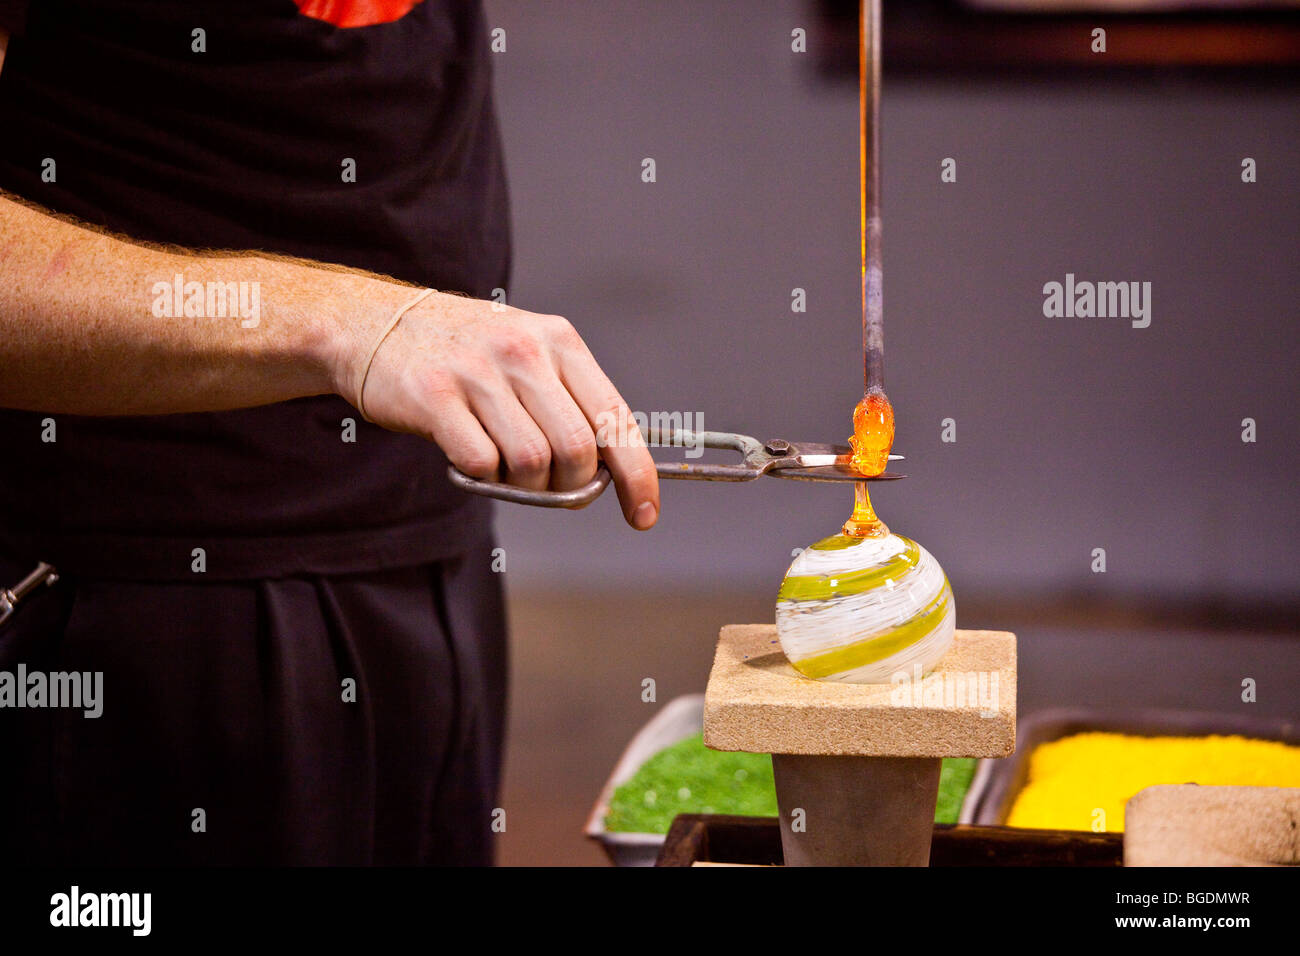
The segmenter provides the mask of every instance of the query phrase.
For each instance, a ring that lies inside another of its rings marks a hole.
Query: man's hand
[[[368,418],[385,427],[418,434],[437,443],[455,466],[470,476],[487,479],[504,472],[506,482],[534,489],[571,490],[593,479],[599,455],[610,469],[627,522],[639,530],[649,529],[660,511],[656,468],[628,408],[571,324],[562,317],[531,313],[489,302],[436,292],[407,312],[378,348],[365,383],[364,407]],[[358,371],[383,329],[371,326],[348,332],[339,351],[333,377],[336,391],[357,406]]]

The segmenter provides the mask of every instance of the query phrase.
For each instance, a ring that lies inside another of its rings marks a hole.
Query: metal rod
[[[862,293],[862,321],[864,364],[864,391],[884,388],[884,355],[879,157],[879,110],[881,67],[881,0],[861,0],[859,40],[860,106],[860,178]]]

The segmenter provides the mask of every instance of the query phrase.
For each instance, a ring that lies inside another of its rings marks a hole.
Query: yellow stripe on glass
[[[815,656],[790,661],[794,667],[806,676],[817,679],[852,670],[884,659],[916,644],[937,629],[947,614],[951,598],[951,590],[945,577],[944,588],[931,604],[919,615],[900,625],[868,638]]]

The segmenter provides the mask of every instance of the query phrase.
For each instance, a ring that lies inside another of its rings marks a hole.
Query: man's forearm
[[[254,254],[199,254],[138,244],[65,222],[0,194],[0,406],[71,414],[118,415],[205,411],[247,407],[333,391],[341,363],[339,349],[354,348],[412,294],[409,287],[382,277]]]

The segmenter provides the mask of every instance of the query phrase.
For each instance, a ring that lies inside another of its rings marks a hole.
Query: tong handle
[[[453,485],[468,492],[515,503],[552,508],[581,509],[600,496],[611,481],[611,474],[603,461],[598,463],[596,473],[592,480],[580,488],[567,491],[557,491],[533,490],[506,483],[475,479],[463,473],[453,465],[448,466],[448,477]]]
[[[746,481],[759,477],[764,469],[753,463],[764,456],[763,444],[752,437],[726,432],[698,432],[670,427],[666,429],[642,427],[641,432],[649,445],[661,447],[697,447],[732,450],[742,453],[744,461],[739,464],[694,464],[678,461],[656,463],[659,477],[671,479]],[[465,491],[516,503],[553,508],[580,509],[598,498],[610,483],[611,474],[602,460],[592,480],[580,488],[567,491],[537,491],[506,483],[476,479],[466,475],[453,465],[449,465],[448,476],[453,485]]]
[[[666,429],[651,427],[642,428],[641,432],[648,445],[655,447],[698,447],[739,451],[747,460],[751,455],[761,451],[763,443],[749,436],[726,432],[705,431],[697,432],[683,428],[670,427]]]
[[[681,447],[731,450],[741,453],[741,463],[706,463],[694,464],[683,461],[657,462],[657,472],[662,478],[719,481],[748,481],[759,477],[765,470],[765,462],[771,457],[765,454],[763,443],[752,437],[735,433],[707,431],[698,432],[670,427],[667,431],[654,428],[641,430],[649,445],[656,447]]]

